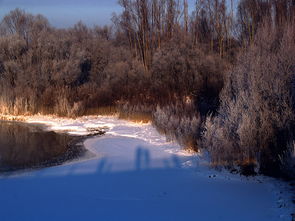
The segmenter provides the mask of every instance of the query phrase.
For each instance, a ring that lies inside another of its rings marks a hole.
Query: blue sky
[[[48,18],[51,24],[57,27],[66,27],[71,26],[81,20],[85,23],[90,26],[97,24],[102,25],[111,23],[110,20],[113,12],[120,12],[120,8],[117,3],[117,0],[0,0],[0,19],[10,11],[18,7],[18,8],[23,9],[27,12],[34,14],[41,14]]]
[[[10,11],[18,7],[18,8],[23,9],[27,12],[34,14],[41,14],[48,18],[49,22],[53,25],[60,28],[64,27],[68,27],[73,25],[79,21],[83,21],[86,25],[92,26],[96,24],[100,25],[111,24],[111,18],[113,12],[120,13],[120,7],[117,3],[118,0],[0,0],[0,19]],[[189,0],[191,5],[195,0]]]

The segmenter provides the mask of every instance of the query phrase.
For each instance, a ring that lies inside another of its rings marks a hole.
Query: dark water
[[[31,125],[22,123],[12,122],[0,121],[0,172],[4,172],[28,168],[35,168],[56,165],[83,155],[86,151],[82,144],[79,145],[84,138],[80,137],[70,136],[66,134],[59,134],[52,132],[44,131],[41,125]]]

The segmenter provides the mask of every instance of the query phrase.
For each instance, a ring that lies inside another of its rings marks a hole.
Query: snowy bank
[[[291,221],[291,214],[294,208],[291,202],[291,195],[285,183],[269,178],[264,177],[246,178],[224,172],[218,172],[210,169],[206,160],[202,156],[184,151],[177,143],[167,142],[164,136],[159,134],[150,124],[141,124],[133,123],[111,117],[94,116],[72,119],[39,116],[25,117],[25,121],[29,123],[40,123],[46,125],[46,129],[58,132],[66,132],[73,135],[87,135],[92,129],[103,128],[107,131],[104,136],[87,139],[84,144],[87,149],[94,153],[95,157],[65,164],[60,166],[33,171],[28,171],[15,175],[0,177],[0,220],[114,220],[188,220],[263,221],[282,220]]]

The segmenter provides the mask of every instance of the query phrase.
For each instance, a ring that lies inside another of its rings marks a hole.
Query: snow
[[[41,123],[46,125],[48,130],[59,132],[65,132],[75,135],[87,135],[92,128],[106,128],[106,135],[87,139],[84,144],[87,149],[95,154],[95,158],[75,160],[59,166],[37,170],[27,171],[0,177],[0,221],[27,220],[82,220],[149,220],[183,220],[188,221],[192,220],[259,221],[291,221],[291,214],[294,210],[291,200],[291,194],[286,183],[265,177],[246,178],[223,171],[216,171],[209,168],[207,159],[201,155],[185,151],[176,143],[166,141],[165,137],[161,135],[149,124],[139,124],[117,119],[113,117],[94,116],[71,119],[56,118],[52,116],[35,116],[26,118],[27,123]]]

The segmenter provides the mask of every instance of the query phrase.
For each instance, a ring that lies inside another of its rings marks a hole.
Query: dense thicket
[[[292,174],[294,170],[294,151],[293,142],[294,116],[295,32],[294,28],[295,0],[197,0],[194,10],[189,10],[187,0],[119,0],[123,12],[113,17],[113,26],[90,28],[80,22],[70,29],[55,29],[42,15],[32,15],[17,9],[5,16],[0,26],[0,112],[6,114],[53,113],[64,116],[74,116],[92,113],[96,113],[100,110],[111,111],[116,108],[126,116],[139,114],[150,115],[156,127],[170,138],[195,149],[206,148],[210,152],[213,164],[217,166],[239,166],[250,169],[259,168],[261,172],[273,175]]]
[[[293,144],[294,136],[294,108],[295,40],[295,30],[294,26],[285,26],[283,33],[271,27],[266,23],[260,30],[254,41],[247,51],[239,56],[235,67],[228,73],[227,77],[226,84],[221,94],[221,104],[218,116],[214,118],[208,118],[206,124],[206,132],[204,136],[204,146],[207,146],[210,150],[213,162],[217,164],[230,165],[236,164],[245,165],[260,166],[260,171],[266,174],[279,175],[284,171],[289,173],[293,170],[294,176],[294,157],[292,160],[292,151],[294,155],[294,148]]]

